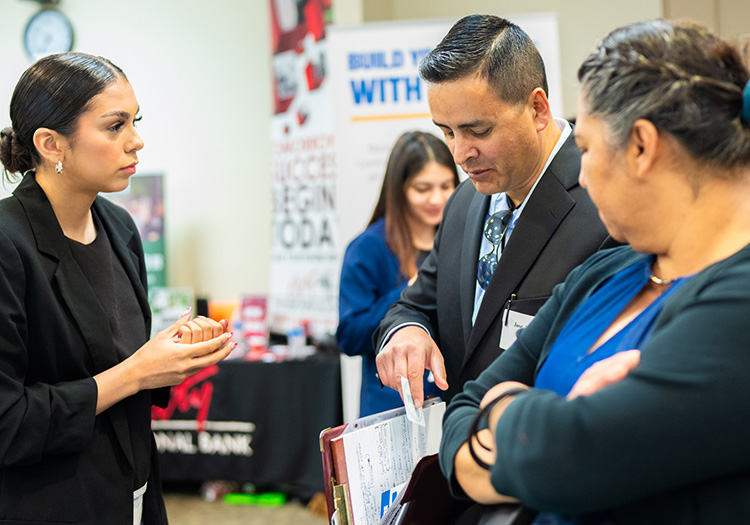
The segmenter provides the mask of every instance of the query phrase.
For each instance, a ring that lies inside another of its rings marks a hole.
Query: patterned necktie
[[[512,217],[512,210],[508,209],[497,212],[490,216],[485,223],[483,231],[485,236],[492,246],[491,251],[481,257],[478,264],[477,277],[478,282],[482,289],[486,289],[491,279],[502,251],[506,233]]]

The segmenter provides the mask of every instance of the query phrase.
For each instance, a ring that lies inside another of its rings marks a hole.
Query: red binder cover
[[[339,463],[338,472],[343,472],[342,476],[345,476],[346,469],[342,468],[342,464],[345,460],[343,456],[343,449],[337,446],[337,450],[335,454],[334,453],[331,441],[342,434],[348,425],[344,424],[336,427],[323,430],[320,434],[320,447],[322,458],[323,473],[325,482],[325,494],[329,523],[335,510],[333,498],[333,486],[346,483],[346,480],[338,480],[336,473],[335,463]]]

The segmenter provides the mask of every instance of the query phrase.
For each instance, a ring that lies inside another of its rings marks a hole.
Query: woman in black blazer
[[[75,52],[42,58],[21,75],[9,107],[12,125],[0,134],[0,160],[8,174],[23,173],[23,178],[11,197],[0,201],[0,514],[0,523],[30,523],[146,524],[167,522],[160,486],[157,457],[150,429],[150,404],[167,402],[168,388],[192,374],[225,358],[234,346],[226,324],[202,318],[190,319],[189,310],[171,327],[149,340],[151,318],[147,298],[143,251],[135,224],[126,211],[97,195],[125,189],[138,161],[137,153],[144,145],[135,128],[139,106],[124,72],[107,60]]]

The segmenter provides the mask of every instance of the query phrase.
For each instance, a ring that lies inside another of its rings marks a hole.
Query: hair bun
[[[31,156],[26,148],[21,144],[15,131],[11,127],[7,127],[0,131],[0,161],[8,173],[23,173],[33,168]]]

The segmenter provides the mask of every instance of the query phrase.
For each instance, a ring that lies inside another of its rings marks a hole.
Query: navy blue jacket
[[[341,351],[349,355],[359,355],[363,356],[360,407],[360,417],[404,405],[397,391],[382,386],[376,375],[375,353],[372,346],[372,336],[391,304],[398,300],[401,293],[407,286],[407,278],[401,273],[398,259],[386,244],[385,219],[380,219],[370,226],[350,243],[344,255],[340,284],[339,307],[339,323],[337,331],[337,341]],[[425,382],[426,395],[440,395],[440,390],[432,384]]]

